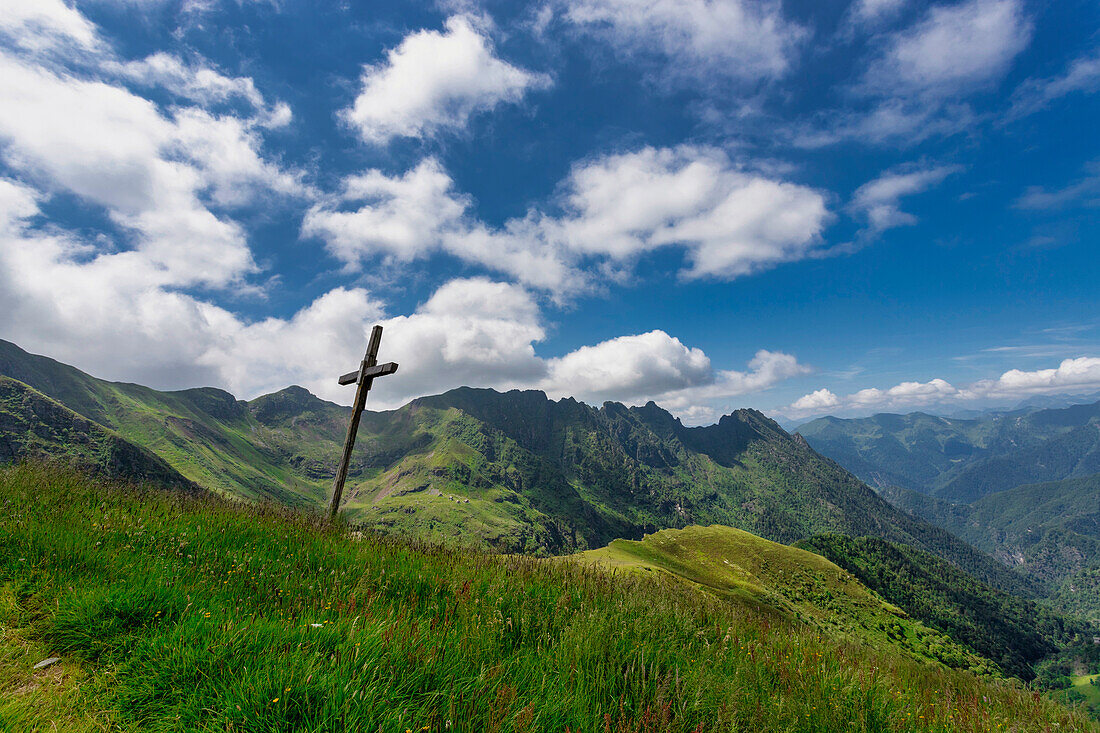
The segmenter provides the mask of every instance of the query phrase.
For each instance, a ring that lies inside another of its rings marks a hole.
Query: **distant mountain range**
[[[945,418],[918,412],[903,415],[881,414],[859,419],[821,418],[799,427],[798,431],[817,451],[837,461],[873,487],[897,486],[951,501],[966,502],[1022,484],[1085,476],[1100,472],[1100,402],[1053,409],[1039,409],[982,419]]]
[[[940,417],[918,412],[904,415],[882,414],[860,419],[820,418],[798,428],[810,445],[860,476],[898,507],[938,525],[1045,585],[1049,596],[1059,607],[1091,618],[1100,618],[1100,406],[1099,402],[1054,408],[1035,408],[970,420]]]
[[[1088,477],[1025,485],[988,495],[970,504],[953,504],[909,490],[894,488],[884,489],[883,495],[901,508],[945,528],[975,546],[994,555],[1003,562],[1046,583],[1051,597],[1062,608],[1086,617],[1100,617],[1100,473]]]
[[[948,417],[966,419],[985,419],[1022,414],[1039,409],[1052,409],[1061,408],[1100,401],[1100,391],[1089,394],[1074,395],[1068,394],[1044,395],[1035,395],[1021,401],[1010,407],[1006,406],[977,409],[955,409],[935,410],[936,413]]]

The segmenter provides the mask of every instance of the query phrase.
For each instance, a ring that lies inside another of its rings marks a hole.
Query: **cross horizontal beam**
[[[383,364],[369,367],[342,375],[338,380],[340,385],[345,385],[357,382],[361,377],[364,379],[370,379],[395,373],[398,368],[398,364],[393,362]]]

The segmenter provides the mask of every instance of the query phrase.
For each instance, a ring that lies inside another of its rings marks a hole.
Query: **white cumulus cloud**
[[[833,408],[840,405],[840,400],[835,394],[826,388],[822,388],[801,397],[791,404],[790,409],[794,411],[812,414]]]
[[[202,161],[189,163],[176,159],[175,148],[181,140],[178,123],[162,116],[153,104],[123,89],[100,82],[63,77],[0,55],[0,139],[6,143],[3,155],[6,163],[56,189],[67,190],[93,204],[104,207],[117,224],[138,234],[138,247],[179,283],[226,284],[253,270],[252,256],[236,223],[213,214],[200,200],[199,193],[203,185]]]
[[[177,56],[164,52],[158,52],[141,59],[122,62],[112,58],[103,60],[101,67],[104,71],[144,87],[163,89],[208,109],[216,105],[242,101],[255,112],[250,123],[267,128],[279,128],[288,125],[294,117],[290,108],[285,102],[268,103],[251,77],[230,77],[198,61],[185,62]]]
[[[732,278],[812,255],[820,243],[820,235],[830,218],[823,195],[813,189],[738,169],[721,151],[689,146],[653,148],[596,159],[575,167],[566,184],[567,214],[548,225],[549,237],[557,237],[575,252],[626,260],[664,246],[683,246],[688,250],[691,266],[682,274],[689,278],[703,277]]]
[[[806,370],[792,355],[760,351],[746,372],[713,370],[705,354],[660,331],[618,338],[550,359],[538,355],[536,345],[545,339],[546,330],[537,300],[523,286],[480,278],[450,280],[408,315],[387,314],[385,304],[361,288],[334,288],[289,317],[249,321],[202,298],[177,291],[154,259],[139,250],[106,253],[55,227],[44,230],[35,225],[41,194],[17,182],[0,179],[0,309],[10,316],[0,326],[0,336],[33,351],[45,353],[102,376],[170,388],[209,384],[223,387],[246,399],[296,382],[325,398],[347,403],[352,393],[335,382],[337,376],[356,367],[371,326],[378,323],[386,329],[382,359],[400,362],[399,377],[380,381],[372,395],[372,407],[395,408],[413,397],[465,385],[499,388],[539,388],[592,400],[617,399],[638,403],[657,398],[685,415],[704,414],[715,399],[762,390]]]
[[[79,11],[61,0],[5,0],[3,10],[0,14],[0,34],[7,36],[15,46],[30,52],[48,51],[58,47],[71,46],[86,50],[96,49],[101,43],[97,30]]]
[[[810,367],[802,363],[792,354],[761,349],[749,361],[747,371],[733,370],[717,370],[712,379],[707,382],[672,390],[660,396],[658,400],[665,407],[688,417],[695,415],[700,421],[707,415],[714,416],[735,406],[729,401],[737,396],[765,391],[785,380],[806,375],[813,371]]]
[[[691,265],[681,274],[687,278],[733,278],[820,254],[821,234],[831,217],[822,194],[811,188],[739,169],[721,150],[684,146],[673,148],[652,148],[594,158],[577,165],[562,185],[561,212],[536,210],[493,228],[473,217],[470,197],[454,192],[452,179],[435,159],[427,159],[402,175],[388,175],[376,169],[345,179],[343,193],[314,205],[303,221],[303,235],[320,237],[333,255],[352,268],[377,255],[405,262],[441,251],[517,278],[527,285],[567,295],[589,288],[592,280],[583,265],[593,262],[626,271],[644,254],[664,247],[683,247]]]
[[[981,380],[962,391],[965,397],[981,396],[1002,397],[1012,397],[1025,395],[1064,392],[1079,392],[1094,391],[1100,387],[1100,357],[1077,357],[1063,360],[1057,367],[1031,371],[1015,369],[1004,372],[997,380]]]
[[[213,69],[204,66],[186,63],[176,56],[163,52],[157,52],[142,59],[123,62],[112,61],[105,64],[105,68],[144,86],[164,88],[176,94],[207,105],[239,99],[258,109],[263,108],[265,104],[262,94],[258,91],[253,80],[248,77],[228,77]]]
[[[591,346],[584,346],[560,358],[551,360],[544,388],[550,395],[573,396],[599,404],[606,400],[626,401],[646,399],[713,381],[714,377],[709,358],[699,348],[690,348],[663,331],[656,330],[647,333],[616,338]]]
[[[443,232],[460,226],[469,203],[468,199],[453,192],[453,181],[436,159],[426,159],[401,176],[389,176],[376,169],[345,179],[342,193],[333,200],[317,204],[308,212],[303,222],[303,233],[308,236],[319,236],[325,241],[330,253],[346,264],[356,266],[363,260],[378,254],[388,255],[402,261],[408,261],[424,256],[439,247]]]
[[[491,38],[468,17],[457,15],[446,20],[444,32],[422,30],[408,36],[395,48],[389,51],[385,62],[365,68],[362,78],[362,89],[351,108],[345,111],[346,119],[354,125],[367,142],[380,143],[396,137],[422,137],[444,130],[463,127],[474,113],[491,109],[499,104],[519,102],[528,90],[549,86],[549,77],[514,66],[496,57]]]
[[[894,93],[915,92],[939,97],[985,84],[1003,75],[1013,60],[1030,42],[1032,27],[1019,0],[966,0],[959,4],[933,6],[921,22],[894,36],[884,56],[868,70],[867,81],[871,86]]]
[[[563,297],[584,288],[586,277],[562,247],[546,238],[540,226],[524,220],[509,221],[499,230],[479,222],[470,211],[471,198],[454,190],[453,180],[438,161],[429,157],[403,174],[389,175],[376,169],[346,178],[338,195],[325,198],[310,208],[303,220],[302,234],[321,238],[331,254],[353,270],[377,256],[385,261],[408,262],[442,252],[514,277],[521,282],[541,289],[552,290]]]
[[[925,382],[907,381],[886,389],[867,388],[839,398],[827,389],[821,389],[800,398],[778,412],[798,418],[830,412],[864,412],[868,410],[899,409],[911,409],[931,405],[939,406],[970,403],[978,401],[1022,399],[1035,394],[1073,393],[1088,393],[1100,390],[1100,357],[1077,357],[1063,360],[1057,367],[1037,370],[1011,369],[993,379],[986,379],[958,387],[938,377]]]
[[[17,1],[0,16],[0,104],[0,150],[8,178],[0,179],[0,313],[0,336],[103,376],[170,388],[213,384],[247,398],[297,382],[328,399],[351,400],[334,379],[357,364],[371,325],[385,325],[384,357],[402,363],[398,378],[381,381],[371,399],[375,406],[394,407],[411,397],[456,386],[541,387],[592,399],[661,400],[688,417],[709,414],[722,399],[761,390],[808,371],[792,354],[761,350],[744,371],[716,369],[703,352],[662,331],[626,335],[549,359],[537,351],[547,332],[535,290],[556,297],[590,288],[592,272],[627,271],[638,257],[661,247],[683,247],[690,277],[732,277],[814,254],[829,214],[819,191],[738,167],[721,151],[686,146],[596,157],[573,168],[557,199],[497,226],[476,219],[471,198],[457,190],[439,162],[429,157],[398,175],[371,169],[346,178],[334,194],[322,196],[264,152],[264,130],[290,122],[289,107],[268,102],[251,78],[218,71],[201,58],[163,53],[124,59],[75,8],[59,0]],[[487,30],[469,16],[454,16],[442,31],[412,33],[379,64],[364,71],[362,93],[348,116],[371,142],[464,126],[474,114],[523,97],[550,79],[498,59]],[[352,269],[375,257],[404,263],[441,252],[511,276],[518,284],[469,277],[447,281],[411,312],[396,315],[377,295],[361,287],[334,287],[290,315],[250,320],[215,300],[247,289],[260,269],[238,211],[271,195],[311,200],[301,231],[320,238],[333,256]],[[716,2],[699,4],[692,48],[738,59],[741,52],[704,38],[700,18],[743,20],[765,36],[778,5]],[[75,201],[107,222],[94,237],[42,216],[58,202]]]
[[[623,53],[645,56],[658,53],[666,63],[665,73],[674,76],[688,74],[707,82],[717,79],[761,80],[779,77],[789,69],[798,43],[806,34],[806,30],[783,16],[781,3],[770,0],[561,0],[564,18],[583,33],[604,40]]]
[[[870,59],[859,83],[850,90],[858,104],[820,114],[814,122],[793,125],[788,132],[794,144],[813,149],[847,140],[884,145],[912,146],[932,137],[954,135],[972,127],[981,119],[967,100],[970,95],[991,88],[1004,77],[1017,57],[1030,43],[1033,27],[1022,0],[965,0],[956,3],[931,5],[916,23],[885,36]],[[868,12],[894,12],[901,4],[884,1],[864,3],[853,8],[852,24],[872,25],[870,15],[865,23],[858,16],[865,4]]]

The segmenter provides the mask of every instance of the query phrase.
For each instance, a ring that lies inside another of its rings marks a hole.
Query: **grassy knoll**
[[[812,552],[776,543],[731,527],[718,526],[702,527],[694,526],[679,530],[663,530],[640,541],[616,540],[605,548],[580,553],[579,558],[605,567],[668,572],[726,598],[770,608],[785,616],[835,636],[840,635],[860,640],[876,648],[890,648],[922,661],[932,660],[983,674],[1000,674],[995,665],[941,633],[908,616],[903,610],[881,599],[843,568]]]
[[[0,729],[195,731],[535,731],[1096,731],[1096,724],[1015,684],[993,681],[827,635],[815,626],[782,619],[749,603],[705,593],[666,574],[612,574],[583,564],[488,555],[370,537],[357,540],[286,509],[236,505],[214,498],[113,486],[50,469],[26,465],[0,470]],[[34,673],[29,668],[38,655],[62,656],[62,664]]]

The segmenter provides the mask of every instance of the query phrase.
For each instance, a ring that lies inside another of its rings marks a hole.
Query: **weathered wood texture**
[[[374,377],[385,376],[394,373],[399,366],[393,362],[389,362],[384,364],[378,365],[365,370],[359,370],[345,374],[339,378],[339,384],[344,385],[359,381],[360,377],[373,379]]]
[[[357,389],[342,456],[334,479],[330,512],[330,520],[334,519],[338,513],[361,415],[365,407],[366,399],[374,378],[389,375],[397,371],[398,365],[392,362],[380,365],[376,364],[382,333],[382,326],[375,326],[372,331],[367,350],[359,370],[344,375],[339,378],[339,384],[344,385],[357,382]]]

